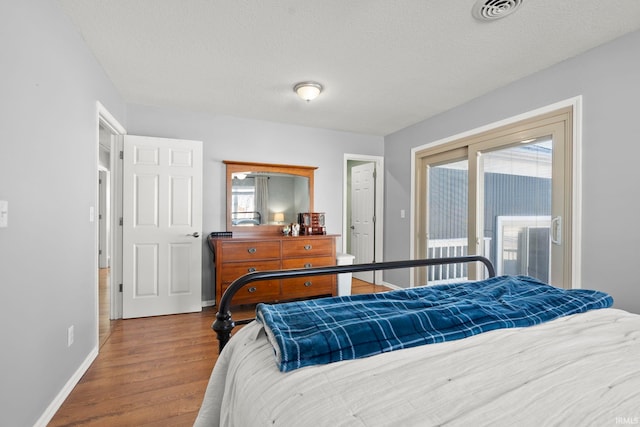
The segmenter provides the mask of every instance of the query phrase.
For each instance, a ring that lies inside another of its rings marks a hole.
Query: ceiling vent
[[[473,7],[472,12],[473,17],[480,21],[491,21],[499,19],[511,14],[518,10],[522,4],[524,0],[478,0]]]

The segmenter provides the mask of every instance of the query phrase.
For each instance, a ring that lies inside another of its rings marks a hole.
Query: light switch
[[[405,218],[405,211],[406,210],[402,209],[400,211],[400,218]]]
[[[4,228],[8,227],[8,201],[2,200],[0,200],[0,228]]]

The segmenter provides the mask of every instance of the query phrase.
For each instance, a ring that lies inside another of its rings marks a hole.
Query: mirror
[[[314,172],[317,167],[243,162],[225,160],[226,170],[227,216],[227,230],[232,231],[234,235],[251,234],[266,234],[281,233],[282,227],[293,222],[297,222],[297,213],[313,211],[313,204]]]

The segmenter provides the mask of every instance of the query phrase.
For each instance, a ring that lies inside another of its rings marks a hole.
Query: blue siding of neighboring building
[[[551,215],[551,179],[504,174],[488,173],[485,176],[485,203],[484,236],[491,239],[491,252],[495,255],[495,237],[497,216],[534,216]],[[431,191],[429,199],[430,209],[430,215],[429,233],[430,239],[463,238],[467,237],[468,183],[466,171],[453,169],[433,168],[430,174],[430,185]]]

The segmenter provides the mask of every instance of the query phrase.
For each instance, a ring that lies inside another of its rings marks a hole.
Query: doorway
[[[354,255],[356,264],[378,262],[382,261],[383,257],[383,216],[382,212],[383,202],[383,158],[379,156],[372,156],[345,154],[344,160],[343,241],[343,252]],[[382,283],[382,271],[368,272],[354,273],[353,278],[376,284]]]
[[[121,283],[121,234],[118,220],[121,216],[121,197],[119,189],[120,172],[117,160],[120,149],[121,139],[125,132],[124,128],[114,119],[102,105],[98,102],[97,157],[97,175],[96,226],[97,244],[96,248],[97,290],[97,302],[96,306],[98,349],[104,344],[110,335],[116,319],[122,318],[121,299],[118,284]]]
[[[110,199],[111,199],[111,145],[112,134],[103,123],[99,120],[98,157],[98,201],[97,205],[98,239],[98,332],[99,348],[103,345],[111,334],[113,323],[111,316],[111,294],[112,290],[111,269],[111,226],[110,221],[112,216]]]
[[[111,234],[110,220],[111,216],[110,201],[110,177],[109,166],[110,151],[109,146],[105,146],[105,138],[102,136],[106,134],[105,128],[100,125],[99,132],[100,132],[98,176],[98,204],[97,208],[98,234],[98,327],[99,347],[101,347],[110,335],[113,325],[111,318],[111,287],[112,287],[110,270],[111,264],[111,247],[109,243]],[[110,141],[110,135],[106,140]]]

